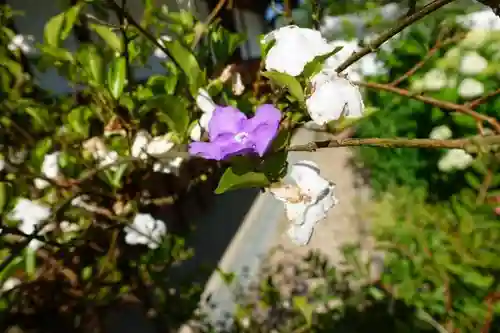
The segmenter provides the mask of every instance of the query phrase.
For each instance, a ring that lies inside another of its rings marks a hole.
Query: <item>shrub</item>
[[[411,94],[424,94],[437,99],[459,104],[468,102],[486,92],[495,90],[498,68],[497,61],[500,42],[497,32],[473,31],[465,34],[462,27],[455,28],[443,27],[429,17],[427,21],[414,25],[403,35],[391,42],[379,52],[378,58],[385,63],[389,73],[374,78],[376,82],[390,83],[398,79],[420,62],[424,64],[413,75],[399,83],[398,87],[409,90]],[[445,199],[467,187],[478,189],[488,171],[495,173],[495,168],[491,163],[480,156],[472,162],[468,156],[456,156],[444,149],[435,150],[399,148],[391,150],[385,150],[369,147],[359,147],[358,152],[359,161],[370,170],[370,182],[375,191],[380,194],[393,184],[398,184],[413,187],[423,187],[427,189],[431,199],[436,200]],[[451,112],[442,108],[385,92],[368,90],[366,94],[367,102],[379,110],[368,119],[360,123],[356,133],[356,137],[386,137],[427,138],[431,136],[444,139],[449,137],[440,137],[439,129],[448,136],[450,131],[453,138],[475,135],[477,131],[477,121],[467,115]],[[479,113],[494,117],[498,117],[499,100],[493,98],[475,107]],[[500,178],[495,175],[490,187],[497,187],[500,183]],[[482,91],[474,92],[477,88]],[[488,129],[483,130],[488,134]]]

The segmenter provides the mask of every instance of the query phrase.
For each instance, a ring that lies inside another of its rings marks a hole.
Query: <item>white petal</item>
[[[358,87],[354,85],[347,79],[337,75],[323,72],[318,74],[312,79],[315,89],[311,96],[306,101],[307,109],[313,121],[319,125],[324,125],[329,122],[340,118],[343,113],[348,117],[361,117],[364,110],[364,105],[361,93]]]
[[[169,162],[169,166],[173,167],[174,168],[179,168],[183,162],[185,160],[181,157],[176,157],[176,158]]]
[[[314,230],[314,225],[308,224],[305,224],[301,225],[291,225],[289,228],[287,233],[290,238],[294,244],[302,246],[304,246],[308,244],[311,238],[312,234]]]
[[[171,136],[170,134],[166,134],[166,135],[154,137],[150,142],[147,147],[147,153],[153,155],[160,155],[165,153],[169,151],[173,148],[174,144],[171,140],[170,141]]]
[[[470,78],[466,78],[459,84],[458,89],[458,94],[462,97],[468,99],[476,98],[477,97],[481,96],[484,92],[484,86],[480,81]]]
[[[46,188],[50,185],[50,183],[44,179],[39,178],[35,178],[37,179],[34,179],[34,184],[36,188],[42,190]]]
[[[139,158],[146,158],[146,154],[144,153],[150,140],[151,140],[151,137],[147,131],[141,130],[136,135],[133,143],[131,149],[131,153],[132,157]]]
[[[275,31],[265,39],[269,40],[272,36],[276,41],[269,51],[265,60],[265,66],[266,70],[273,70],[294,76],[301,75],[305,65],[316,57],[328,53],[334,49],[321,35],[319,31],[293,26],[286,26]]]
[[[483,57],[476,52],[472,51],[465,54],[462,59],[460,63],[460,67],[459,69],[462,74],[469,75],[476,75],[482,73],[486,69],[488,65],[488,61]]]
[[[443,125],[433,128],[429,136],[429,138],[434,139],[445,140],[451,138],[453,134],[451,130],[448,126],[444,125]]]
[[[201,89],[198,90],[198,94],[196,98],[196,102],[198,107],[199,108],[205,113],[211,113],[215,110],[216,106],[216,105],[209,94],[207,90],[199,88]]]
[[[21,284],[21,280],[18,279],[14,277],[9,277],[9,278],[4,281],[1,288],[2,291],[7,291],[12,289]]]
[[[284,202],[299,202],[302,200],[302,196],[300,190],[300,188],[294,185],[288,184],[283,184],[279,186],[274,186],[269,188],[270,193],[277,199]]]
[[[305,221],[305,215],[308,205],[303,202],[294,203],[286,202],[285,205],[285,212],[288,220],[294,224],[297,225],[302,225]]]
[[[199,141],[201,140],[202,132],[202,128],[199,123],[196,123],[192,128],[190,132],[190,136],[191,140],[195,141]]]
[[[448,78],[446,74],[443,70],[439,69],[432,69],[424,75],[423,80],[423,88],[429,91],[437,91],[443,89],[447,84]]]
[[[302,193],[307,195],[314,199],[318,197],[325,189],[329,188],[330,184],[329,182],[320,176],[319,167],[315,163],[311,161],[304,160],[293,164],[290,171],[290,175],[296,183],[300,189]]]
[[[244,93],[245,87],[242,80],[241,74],[238,72],[236,72],[233,76],[232,90],[233,92],[236,96],[239,96]]]
[[[203,128],[204,130],[208,130],[208,127],[213,114],[213,112],[205,112],[200,118],[199,123],[202,129]]]
[[[49,154],[46,155],[42,164],[42,172],[46,177],[50,179],[54,179],[58,177],[60,171],[58,163],[58,159],[60,154],[60,152],[56,151],[56,152]]]

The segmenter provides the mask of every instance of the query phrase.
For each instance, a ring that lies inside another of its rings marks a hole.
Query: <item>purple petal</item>
[[[255,146],[254,149],[261,157],[265,153],[272,141],[277,135],[281,118],[281,112],[271,104],[265,104],[258,107],[254,117],[248,120],[244,130],[249,134],[249,138]]]
[[[253,142],[249,141],[241,143],[234,140],[234,136],[231,134],[222,134],[217,137],[217,139],[211,142],[194,142],[190,144],[189,149],[190,154],[200,156],[206,159],[223,160],[230,156],[239,155],[252,152],[253,150]]]
[[[189,154],[194,155],[200,156],[206,159],[221,160],[223,159],[222,151],[218,145],[210,142],[192,142],[189,146]]]
[[[217,106],[215,110],[209,123],[208,130],[210,142],[217,139],[217,137],[223,134],[230,134],[234,135],[241,131],[243,125],[247,119],[245,115],[237,109],[231,106],[225,107]]]

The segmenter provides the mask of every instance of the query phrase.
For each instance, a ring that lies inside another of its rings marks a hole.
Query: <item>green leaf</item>
[[[144,107],[148,110],[155,109],[159,121],[165,122],[170,129],[184,137],[189,126],[189,118],[187,110],[187,106],[184,100],[176,96],[163,95],[161,96],[151,98],[140,112],[145,112]]]
[[[6,182],[0,182],[0,215],[3,213],[9,202],[12,194],[12,186],[10,183]]]
[[[46,154],[51,150],[52,146],[53,143],[51,138],[47,137],[38,141],[35,147],[31,152],[31,159],[33,166],[38,171],[43,161]]]
[[[468,172],[465,174],[465,178],[467,182],[469,185],[470,186],[475,189],[478,190],[481,188],[481,182],[476,175],[472,172]]]
[[[220,180],[218,186],[215,191],[216,194],[221,194],[228,191],[243,188],[259,187],[263,187],[269,184],[269,180],[264,173],[251,171],[241,172],[236,172],[233,167],[228,167],[225,171]]]
[[[89,83],[93,86],[99,86],[103,83],[103,79],[104,63],[99,51],[95,45],[89,45],[87,44],[79,50],[77,55],[79,64],[80,64],[89,78]]]
[[[306,321],[309,327],[312,325],[313,307],[308,301],[306,296],[295,296],[292,298],[293,306],[300,310]]]
[[[123,92],[126,82],[126,75],[127,69],[126,71],[127,63],[125,57],[118,57],[113,60],[108,69],[107,82],[108,88],[111,94],[117,101]]]
[[[36,251],[28,247],[26,250],[25,255],[25,270],[27,274],[29,277],[33,277],[35,275],[36,271]]]
[[[453,112],[452,117],[453,121],[458,125],[468,129],[474,129],[474,131],[477,127],[476,121],[474,118],[464,114],[454,113]]]
[[[34,124],[35,124],[44,130],[50,130],[50,117],[47,109],[36,106],[29,106],[24,109],[26,113],[32,117]]]
[[[73,56],[71,52],[65,49],[56,47],[55,46],[45,45],[41,45],[40,48],[41,52],[57,60],[67,62],[73,62]]]
[[[47,44],[54,47],[58,47],[60,42],[65,40],[69,35],[78,17],[78,15],[83,6],[83,2],[80,2],[67,10],[51,18],[45,26],[44,31],[44,39]]]
[[[113,32],[110,27],[105,26],[96,24],[89,24],[90,28],[96,32],[106,43],[109,47],[115,51],[120,53],[123,52],[123,48],[122,39]]]
[[[307,78],[309,78],[314,75],[318,73],[322,70],[324,62],[330,57],[338,52],[343,48],[342,46],[338,46],[332,51],[326,54],[315,57],[315,58],[305,65],[302,75]]]
[[[173,95],[175,91],[177,85],[178,79],[176,75],[172,75],[154,75],[149,78],[146,84],[146,86],[150,87],[154,95],[158,95],[162,94]]]
[[[118,189],[122,187],[122,185],[121,181],[124,175],[126,170],[127,170],[128,166],[127,164],[121,164],[114,173],[114,174],[111,180],[111,184],[116,188]]]
[[[276,181],[285,176],[287,169],[288,164],[287,161],[287,153],[284,151],[279,151],[281,152],[274,153],[270,155],[265,158],[262,164],[262,170],[265,174],[268,180],[272,181]]]
[[[93,115],[92,110],[87,106],[79,106],[70,111],[68,115],[68,122],[72,130],[84,138],[88,137],[89,133],[90,119]]]
[[[196,96],[198,88],[204,85],[204,80],[203,73],[196,58],[192,52],[188,49],[183,46],[179,41],[172,41],[168,42],[164,41],[163,44],[165,48],[169,51],[169,57],[170,55],[180,67],[186,76],[190,87],[190,91],[193,96]]]
[[[304,102],[305,98],[304,93],[302,87],[299,82],[296,78],[287,74],[274,71],[270,71],[268,72],[264,72],[262,75],[268,78],[274,83],[279,86],[287,88],[291,95],[300,102]]]

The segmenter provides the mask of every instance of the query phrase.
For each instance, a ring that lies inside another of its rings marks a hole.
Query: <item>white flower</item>
[[[195,123],[190,132],[190,138],[195,141],[200,141],[202,136],[202,130],[201,126],[199,122]]]
[[[469,154],[465,151],[461,149],[452,149],[447,151],[443,157],[438,161],[438,169],[444,172],[448,172],[454,170],[463,170],[469,167],[472,162],[473,162],[474,158]]]
[[[436,69],[432,69],[424,75],[422,83],[423,87],[423,89],[430,91],[437,91],[442,89],[446,87],[448,82],[447,74],[443,71],[435,68]]]
[[[432,139],[444,140],[448,139],[452,137],[452,132],[450,128],[445,125],[441,125],[434,128],[432,130],[429,136]]]
[[[165,164],[166,163],[156,162],[153,166],[153,170],[156,172],[166,173],[168,174],[172,173],[177,174],[184,159],[180,157],[176,157],[176,158],[172,160]]]
[[[243,83],[241,75],[239,72],[237,72],[233,74],[232,78],[232,89],[233,93],[237,96],[239,96],[243,93],[245,89],[245,85]]]
[[[198,90],[198,94],[196,98],[196,102],[197,106],[203,113],[199,120],[197,124],[192,127],[190,134],[191,139],[197,141],[201,139],[202,134],[202,130],[208,130],[208,125],[217,106],[209,94],[207,90],[201,88]]]
[[[302,28],[293,25],[283,27],[273,31],[265,36],[263,40],[266,43],[275,39],[275,43],[268,52],[265,61],[265,68],[269,71],[273,70],[295,76],[300,75],[304,69],[305,65],[311,61],[316,57],[331,52],[334,48],[322,37],[320,32],[315,30]]]
[[[130,245],[141,244],[147,245],[150,249],[156,249],[160,244],[162,239],[165,235],[167,231],[166,226],[164,222],[160,220],[156,220],[149,214],[144,214],[138,213],[134,218],[133,222],[130,226],[126,226],[124,230],[125,230],[126,234],[125,238],[125,242]]]
[[[165,153],[171,150],[175,144],[171,140],[171,133],[167,133],[167,134],[160,136],[154,137],[148,144],[146,150],[148,154],[153,155],[160,155]]]
[[[147,159],[147,154],[154,155],[160,155],[165,153],[172,149],[175,144],[171,139],[171,134],[169,133],[161,136],[157,136],[152,138],[145,130],[140,130],[136,135],[133,143],[131,149],[131,155],[136,158]]]
[[[58,160],[60,154],[59,150],[51,154],[47,154],[44,158],[41,169],[42,174],[47,178],[53,180],[57,179],[60,174],[60,170]],[[35,186],[39,189],[43,189],[50,185],[46,180],[37,177],[34,181]]]
[[[153,53],[155,57],[162,59],[166,59],[168,57],[166,53],[161,49],[157,47],[154,51]],[[167,35],[163,35],[157,40],[160,45],[164,46],[165,44],[165,42],[171,42],[172,40],[172,38],[171,37]]]
[[[196,103],[199,109],[204,113],[212,113],[214,112],[216,108],[216,104],[215,103],[209,94],[207,90],[201,88],[198,90],[198,94],[196,98]]]
[[[488,61],[483,57],[474,51],[470,51],[465,54],[461,60],[459,69],[462,74],[467,75],[475,75],[479,74],[485,70],[488,65]]]
[[[119,157],[119,154],[115,151],[108,151],[110,152],[106,152],[101,158],[100,164],[98,164],[102,167],[108,166],[117,162]],[[110,168],[112,169],[116,169],[116,166],[112,167]]]
[[[21,284],[21,280],[18,279],[18,278],[12,277],[7,278],[2,284],[1,290],[4,292],[8,291],[12,289]]]
[[[67,221],[62,221],[59,225],[60,228],[63,233],[70,233],[78,231],[80,229],[77,223],[71,223]]]
[[[83,143],[83,149],[91,153],[94,159],[99,161],[99,166],[104,167],[114,163],[118,161],[119,155],[116,151],[109,151],[106,146],[104,142],[101,138],[97,137],[92,137],[94,138],[89,139]],[[112,169],[116,169],[116,165],[110,168]]]
[[[462,98],[469,99],[474,98],[480,96],[484,93],[484,86],[480,81],[470,78],[466,78],[459,84],[458,89],[458,93]]]
[[[492,10],[488,8],[486,10],[478,12],[474,12],[463,16],[457,17],[457,21],[465,25],[470,28],[475,29],[498,30],[500,30],[500,18],[496,16]]]
[[[17,34],[19,35],[14,36],[8,45],[8,49],[13,52],[17,50],[19,50],[25,54],[32,54],[36,53],[36,49],[34,46],[34,40],[35,42],[34,36],[30,35],[23,35]]]
[[[488,30],[484,29],[475,29],[468,32],[465,37],[460,43],[460,45],[466,48],[475,49],[479,48],[480,47],[486,43],[489,38],[491,34]]]
[[[148,132],[147,132],[143,130],[139,130],[134,139],[134,141],[131,148],[131,153],[132,157],[144,159],[148,158],[146,152],[147,146],[151,139],[151,137]]]
[[[337,199],[333,196],[334,185],[321,177],[318,166],[313,161],[301,161],[292,165],[290,172],[290,176],[293,180],[295,184],[281,185],[270,189],[271,193],[279,200],[284,202],[287,218],[293,223],[287,233],[295,244],[306,245],[309,241],[316,223],[326,217],[327,211],[337,203]]]
[[[28,235],[33,233],[38,225],[43,221],[47,219],[50,215],[50,208],[44,205],[36,203],[30,200],[23,198],[18,200],[16,205],[9,215],[11,219],[20,221],[19,230]],[[32,240],[29,245],[30,248],[35,249],[40,248],[41,242],[37,240]]]
[[[306,106],[312,120],[319,125],[323,125],[333,120],[337,120],[343,115],[347,117],[361,117],[364,110],[364,105],[361,93],[358,87],[351,83],[348,79],[343,77],[333,71],[331,72],[321,72],[312,78],[313,92],[310,97],[306,99]]]

